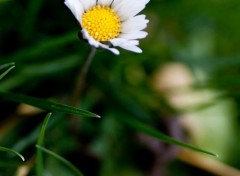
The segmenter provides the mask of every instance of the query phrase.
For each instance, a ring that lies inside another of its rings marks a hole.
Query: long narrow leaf
[[[127,118],[123,116],[122,117],[118,119],[124,122],[124,123],[137,130],[147,134],[160,140],[161,141],[166,142],[172,144],[178,145],[178,146],[186,148],[197,151],[203,153],[213,156],[218,157],[218,155],[208,151],[200,149],[191,145],[185,143],[177,140],[162,133],[156,130],[141,122],[132,118]]]
[[[13,62],[25,62],[28,60],[33,60],[37,58],[43,54],[57,48],[61,48],[72,42],[76,41],[76,36],[75,38],[76,32],[77,31],[73,31],[50,39],[44,40],[43,40],[39,42],[35,42],[38,44],[35,44],[29,47],[27,47],[15,52],[9,57],[7,59],[8,61]],[[6,58],[2,59],[0,59],[0,63],[1,65]]]
[[[37,148],[50,155],[57,159],[69,167],[72,171],[76,173],[76,175],[80,176],[84,176],[74,165],[62,157],[55,153],[41,146],[37,145],[36,146]]]
[[[40,146],[42,146],[44,142],[44,138],[47,125],[52,113],[48,113],[44,120],[43,124],[41,128],[41,131],[40,131],[37,143]],[[38,176],[42,176],[43,174],[43,158],[42,151],[39,149],[37,149],[36,166],[36,172]]]
[[[11,63],[1,64],[0,66],[0,70],[6,69],[15,65],[15,63],[13,62],[9,62]]]
[[[24,95],[20,94],[13,93],[7,92],[0,92],[0,97],[4,99],[9,100],[20,103],[23,103],[34,106],[35,107],[49,111],[53,111],[65,113],[70,114],[77,115],[85,117],[93,117],[100,118],[100,116],[91,112],[77,108],[63,104],[61,104],[37,98]]]
[[[15,151],[8,148],[2,147],[0,147],[0,151],[3,151],[7,152],[12,153],[18,156],[23,160],[21,161],[25,161],[25,158],[19,153]]]
[[[9,67],[7,70],[0,74],[0,80],[5,76],[15,67],[14,63],[9,63],[11,64],[6,64],[1,66],[0,69],[0,70],[6,67]]]

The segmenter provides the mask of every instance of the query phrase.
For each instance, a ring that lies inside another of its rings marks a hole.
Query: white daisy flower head
[[[140,53],[143,51],[138,47],[139,43],[138,40],[146,37],[148,33],[142,30],[146,28],[148,21],[145,15],[138,15],[138,13],[144,9],[146,5],[150,0],[65,0],[65,4],[71,11],[80,24],[82,29],[81,32],[83,38],[87,40],[90,45],[97,48],[102,48],[107,49],[118,55],[119,51],[114,47],[120,47],[127,50],[138,53]]]

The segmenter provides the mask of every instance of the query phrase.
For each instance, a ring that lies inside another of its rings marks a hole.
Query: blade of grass
[[[0,92],[0,97],[4,99],[9,100],[20,103],[23,103],[34,106],[35,107],[49,111],[53,111],[76,115],[78,115],[84,117],[93,117],[100,118],[100,116],[91,112],[74,107],[63,104],[61,104],[37,98],[24,95],[20,94],[13,93],[7,92]]]
[[[39,134],[39,133],[41,130],[42,124],[39,124],[34,128],[32,132],[30,132],[19,141],[18,141],[14,144],[13,144],[11,148],[19,152],[25,151],[23,150],[27,148],[30,146],[35,145],[37,140],[38,140]],[[47,127],[51,129],[52,128],[56,125],[61,121],[67,120],[62,117],[65,117],[64,114],[56,113],[57,114],[52,114],[51,119],[52,120],[48,122]]]
[[[19,153],[15,151],[8,148],[2,147],[0,147],[0,151],[4,151],[7,152],[12,153],[20,157],[22,161],[25,161],[25,158]]]
[[[58,74],[66,71],[72,68],[78,64],[79,62],[79,54],[73,54],[66,56],[60,57],[59,56],[57,60],[45,61],[41,63],[34,63],[23,65],[22,65],[20,69],[16,69],[16,70],[15,74],[1,82],[0,91],[7,91],[12,90],[22,85],[27,84],[33,80],[40,79],[38,80],[44,79],[49,76],[57,75]]]
[[[13,64],[9,64],[7,65],[11,67],[9,68],[1,74],[0,75],[0,80],[10,72],[15,66],[14,64],[12,65]],[[2,65],[0,68],[0,70],[8,66],[5,65]]]
[[[44,138],[47,125],[50,118],[52,114],[53,113],[48,113],[45,118],[42,126],[40,132],[37,143],[39,145],[43,145],[44,141]]]
[[[42,54],[50,51],[53,49],[64,47],[64,46],[77,40],[76,37],[76,31],[73,31],[50,39],[47,39],[47,43],[46,40],[42,40],[42,41],[29,47],[27,47],[13,53],[7,60],[11,62],[21,62],[29,60],[33,60],[37,58],[42,55]],[[0,64],[3,63],[3,62],[5,58],[0,60]]]
[[[62,157],[55,153],[41,146],[37,145],[36,146],[37,148],[48,154],[57,159],[63,163],[67,166],[74,172],[76,173],[76,175],[80,176],[84,176],[74,165]]]
[[[138,131],[142,132],[158,139],[161,141],[168,143],[177,145],[181,147],[187,148],[195,151],[207,154],[213,156],[218,157],[218,155],[208,151],[201,149],[177,140],[162,133],[150,127],[142,122],[139,121],[132,118],[128,118],[124,116],[117,118],[129,126],[137,130]]]
[[[0,70],[8,68],[15,65],[15,63],[13,62],[9,63],[8,63],[0,65]]]
[[[53,113],[48,113],[44,120],[43,124],[40,131],[37,143],[40,146],[42,146],[44,142],[44,138],[47,125],[50,118],[52,114]],[[37,176],[42,176],[43,174],[43,158],[42,151],[37,148],[36,164],[36,170]]]

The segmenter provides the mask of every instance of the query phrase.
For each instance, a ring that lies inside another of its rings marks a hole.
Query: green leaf
[[[8,148],[2,147],[0,147],[0,151],[3,151],[7,152],[12,153],[18,156],[23,160],[21,161],[25,161],[25,158],[19,153],[15,151]]]
[[[74,172],[77,174],[75,175],[82,176],[84,175],[71,163],[62,157],[55,153],[41,146],[37,145],[36,146],[37,148],[48,154],[57,159],[63,163],[67,166]]]
[[[8,63],[10,64],[5,64],[0,66],[0,70],[8,68],[7,70],[0,74],[0,80],[5,76],[15,67],[14,63]]]
[[[10,63],[0,65],[0,70],[6,69],[10,67],[15,65],[15,63],[14,62],[10,62]]]
[[[77,115],[85,117],[93,117],[100,118],[100,116],[91,112],[74,107],[63,104],[61,104],[37,98],[14,93],[6,92],[0,92],[0,97],[4,99],[9,100],[20,103],[24,103],[35,107],[49,111],[53,111],[65,113],[70,114]]]
[[[44,120],[42,127],[41,126],[41,131],[40,131],[37,143],[40,146],[42,146],[44,142],[44,138],[47,125],[50,118],[52,114],[53,113],[48,113]],[[36,165],[36,172],[38,176],[42,176],[43,174],[43,158],[42,151],[39,149],[37,149]]]
[[[208,151],[200,149],[191,145],[185,143],[177,140],[162,133],[150,127],[142,122],[139,121],[132,118],[128,118],[124,116],[117,118],[122,121],[126,124],[135,129],[139,131],[149,135],[158,139],[161,141],[166,142],[172,144],[178,145],[178,146],[186,148],[197,151],[203,153],[213,156],[218,157],[218,155]]]

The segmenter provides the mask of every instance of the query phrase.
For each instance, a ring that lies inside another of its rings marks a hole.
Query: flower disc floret
[[[115,38],[120,34],[121,30],[121,22],[119,17],[114,10],[106,6],[104,6],[96,5],[85,12],[82,16],[82,27],[84,28],[88,31],[89,35],[93,37],[96,40],[101,42],[106,41],[108,41]]]

